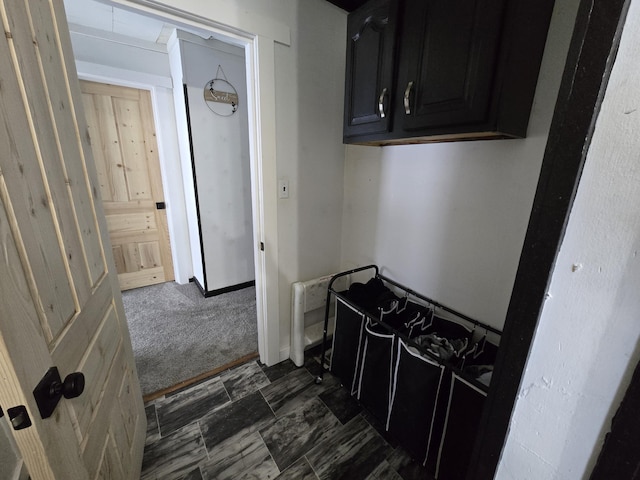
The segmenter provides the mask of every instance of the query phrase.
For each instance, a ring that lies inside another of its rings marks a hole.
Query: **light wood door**
[[[102,197],[116,266],[122,290],[171,281],[174,277],[167,224],[166,210],[157,208],[157,203],[164,201],[150,95],[148,91],[99,83],[82,81],[83,100]]]
[[[62,0],[0,0],[0,16],[6,34],[0,36],[0,404],[5,414],[0,420],[8,423],[32,480],[139,479],[146,428],[144,408],[102,209],[96,171],[92,158]],[[42,419],[32,391],[51,366],[57,366],[63,378],[71,372],[83,372],[87,383],[83,394],[73,400],[62,399],[51,417]],[[15,431],[8,422],[14,408],[24,406],[33,425]]]

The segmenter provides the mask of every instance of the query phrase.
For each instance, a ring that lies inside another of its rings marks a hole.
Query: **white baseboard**
[[[290,346],[287,346],[280,349],[279,362],[285,361],[286,360],[290,358]]]

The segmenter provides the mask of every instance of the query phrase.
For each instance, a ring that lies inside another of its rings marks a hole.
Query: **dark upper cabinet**
[[[344,134],[345,143],[382,145],[487,138],[516,138],[525,136],[554,0],[420,0],[388,1],[372,0],[348,16],[348,26]]]
[[[391,121],[391,95],[393,91],[394,74],[394,60],[398,3],[392,0],[372,0],[348,17],[347,44],[346,89],[349,93],[345,103],[344,134],[349,136],[386,133],[390,131]]]
[[[402,106],[397,117],[399,126],[408,131],[481,121],[485,118],[491,95],[491,88],[495,70],[504,0],[453,0],[441,1],[408,0],[406,4],[411,14],[404,19],[403,30],[405,34],[399,61],[399,77],[397,100]]]

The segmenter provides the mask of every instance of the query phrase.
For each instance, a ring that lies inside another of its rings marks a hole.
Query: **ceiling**
[[[97,0],[64,0],[64,4],[70,29],[76,32],[101,36],[105,34],[112,36],[134,38],[140,41],[158,44],[166,44],[173,28],[177,26],[165,22],[157,18],[132,12],[122,8],[112,6]],[[367,0],[327,0],[331,3],[349,12],[363,4]],[[192,33],[205,35],[205,32],[192,31]]]
[[[71,31],[102,33],[133,38],[143,41],[153,43],[166,44],[174,26],[152,17],[135,13],[94,0],[64,0],[64,4],[68,22]]]

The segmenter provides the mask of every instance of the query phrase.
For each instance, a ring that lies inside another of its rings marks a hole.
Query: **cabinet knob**
[[[387,88],[383,88],[378,100],[378,109],[380,118],[386,118],[385,105],[384,101],[387,94]]]
[[[410,103],[410,95],[413,85],[414,81],[410,81],[407,86],[405,90],[404,97],[404,104],[405,112],[406,116],[411,114]]]

